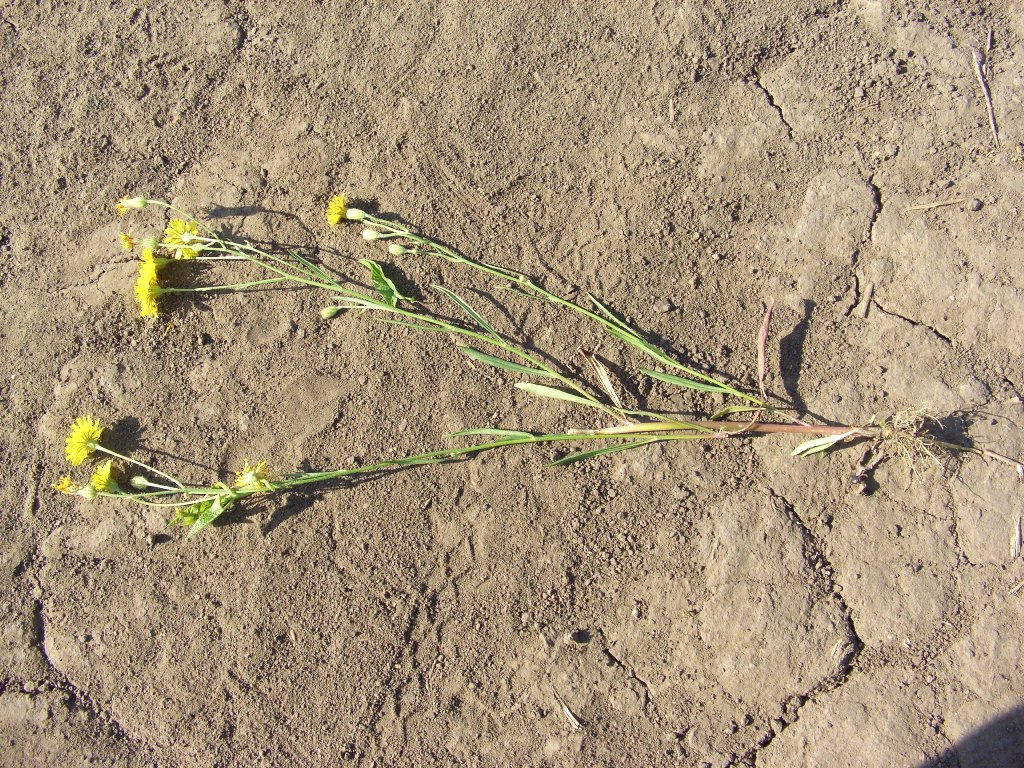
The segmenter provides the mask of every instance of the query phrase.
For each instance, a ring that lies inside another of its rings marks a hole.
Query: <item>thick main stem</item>
[[[620,425],[594,430],[582,430],[577,434],[620,436],[642,433],[689,430],[700,428],[714,432],[730,434],[771,434],[775,433],[806,434],[826,436],[853,433],[871,437],[874,433],[873,428],[866,428],[843,425],[836,426],[795,424],[786,424],[752,421],[736,421],[695,420],[686,422],[659,421],[625,425]]]

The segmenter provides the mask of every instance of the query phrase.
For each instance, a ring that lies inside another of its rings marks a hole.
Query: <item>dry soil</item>
[[[140,319],[131,294],[135,257],[118,249],[114,202],[124,194],[170,198],[240,236],[301,249],[353,279],[364,279],[355,260],[374,256],[430,309],[444,310],[432,282],[466,291],[502,328],[577,366],[577,347],[602,343],[595,329],[433,261],[392,258],[349,228],[329,229],[322,208],[335,191],[408,222],[475,257],[524,271],[564,294],[594,293],[690,362],[753,385],[757,330],[766,300],[777,301],[768,350],[770,391],[808,417],[853,424],[915,406],[945,418],[959,437],[1022,456],[1022,207],[1024,203],[1024,8],[1003,2],[896,0],[389,3],[184,0],[173,4],[8,2],[0,12],[0,283],[3,287],[0,687],[0,763],[7,765],[242,766],[340,765],[649,766],[1016,766],[1024,748],[1023,563],[1011,548],[1023,507],[1013,470],[974,459],[945,470],[928,461],[882,463],[864,496],[849,483],[856,452],[796,461],[788,437],[650,447],[563,469],[546,468],[551,449],[516,449],[251,506],[190,541],[158,511],[56,495],[68,425],[83,412],[102,418],[115,445],[207,483],[260,456],[277,471],[344,466],[455,444],[446,434],[466,427],[557,429],[598,425],[591,412],[529,398],[505,373],[469,365],[447,337],[426,337],[349,312],[324,323],[325,294],[288,290],[165,302],[156,322]],[[638,381],[637,362],[607,339],[600,351],[626,383]],[[662,386],[637,394],[706,411],[714,400],[675,398]],[[996,146],[972,52],[980,53],[1000,139]],[[127,223],[138,233],[163,221],[143,210]]]

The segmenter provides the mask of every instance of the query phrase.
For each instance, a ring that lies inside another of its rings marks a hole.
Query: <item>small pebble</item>
[[[982,202],[978,199],[974,198],[968,204],[968,210],[975,212],[980,210],[983,206]]]
[[[665,313],[670,312],[673,308],[672,302],[668,299],[662,299],[658,301],[653,305],[654,311],[661,313]]]

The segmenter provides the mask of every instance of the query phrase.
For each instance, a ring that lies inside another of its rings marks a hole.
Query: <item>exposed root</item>
[[[926,457],[932,460],[947,474],[954,474],[966,455],[970,454],[1009,465],[1014,468],[1020,479],[1024,482],[1024,464],[1014,459],[970,443],[953,442],[944,435],[946,428],[940,419],[922,409],[909,409],[897,413],[879,423],[879,436],[873,444],[874,452],[906,460],[912,473],[916,461]]]

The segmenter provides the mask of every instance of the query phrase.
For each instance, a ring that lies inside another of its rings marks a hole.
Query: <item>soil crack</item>
[[[803,556],[808,569],[814,574],[814,587],[819,596],[834,603],[843,617],[847,637],[837,643],[833,651],[833,656],[839,656],[836,671],[803,692],[789,695],[780,703],[780,714],[771,720],[756,743],[733,763],[756,764],[757,754],[771,743],[784,729],[798,720],[801,708],[822,694],[832,692],[843,686],[849,679],[854,669],[854,665],[865,646],[855,627],[850,609],[835,584],[833,567],[826,557],[821,543],[796,511],[794,505],[782,496],[769,489],[768,494],[770,502],[794,525],[801,535]]]
[[[793,131],[792,127],[785,118],[782,108],[776,101],[773,95],[770,91],[762,82],[759,75],[755,74],[752,81],[755,86],[764,96],[768,104],[776,113],[780,121],[786,130],[787,138],[792,140],[793,136]]]
[[[877,299],[873,299],[872,303],[877,309],[883,313],[901,320],[913,326],[922,328],[932,333],[938,339],[948,345],[952,346],[952,339],[941,332],[929,324],[910,318],[891,310],[887,309],[880,304]]]
[[[871,190],[872,208],[868,224],[866,237],[861,243],[868,243],[873,241],[874,229],[882,210],[881,194],[880,189],[877,184],[875,184],[873,175],[866,178],[866,183]]]
[[[50,683],[54,690],[60,691],[67,696],[67,708],[72,711],[77,710],[86,712],[97,724],[103,733],[126,750],[142,748],[147,751],[152,751],[146,743],[131,736],[112,713],[95,703],[91,697],[74,683],[67,676],[47,654],[45,639],[46,635],[43,605],[38,599],[34,605],[32,624],[40,654],[49,671]],[[22,685],[23,691],[28,686]]]
[[[661,726],[662,720],[660,712],[652,696],[649,683],[638,675],[634,669],[615,655],[612,651],[603,630],[598,629],[598,633],[600,637],[603,652],[610,664],[621,671],[641,686],[644,694],[643,710],[650,708],[653,722]]]

